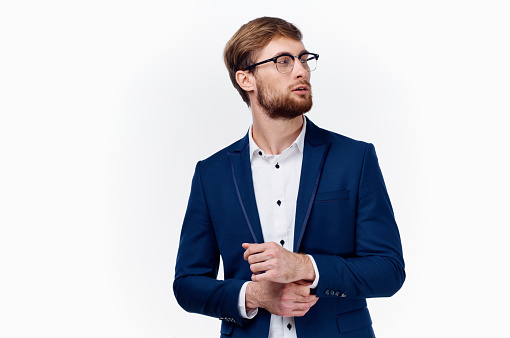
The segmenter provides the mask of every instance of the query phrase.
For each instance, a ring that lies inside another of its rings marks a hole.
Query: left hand
[[[315,271],[309,257],[305,255],[291,252],[274,242],[258,244],[243,243],[242,245],[245,250],[244,257],[250,265],[250,269],[253,273],[252,277],[252,281],[258,282],[265,281],[270,281],[280,283],[287,283],[301,281],[313,282],[315,278]]]
[[[245,302],[247,309],[255,309],[260,307],[265,309],[271,313],[279,316],[288,317],[304,316],[308,312],[311,307],[315,305],[318,299],[315,295],[310,295],[310,289],[305,285],[294,283],[258,282],[251,282],[247,284]]]

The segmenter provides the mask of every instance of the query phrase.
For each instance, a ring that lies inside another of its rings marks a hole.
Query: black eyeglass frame
[[[245,71],[252,68],[272,61],[273,62],[275,63],[276,68],[280,73],[285,74],[289,72],[283,73],[278,70],[278,69],[276,60],[280,57],[284,56],[288,56],[292,58],[293,62],[295,58],[299,58],[297,59],[300,60],[302,56],[307,54],[312,55],[317,61],[319,58],[319,54],[307,52],[304,52],[296,56],[294,56],[290,54],[285,53],[269,59],[253,64],[243,69],[243,71]],[[311,72],[312,70],[308,71]],[[307,61],[309,60],[308,58]]]

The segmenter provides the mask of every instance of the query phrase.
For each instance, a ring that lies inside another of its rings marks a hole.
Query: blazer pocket
[[[345,334],[349,332],[364,328],[365,327],[371,326],[372,323],[368,308],[361,308],[363,309],[356,310],[340,315],[336,317],[338,328],[341,334]]]
[[[315,199],[315,203],[323,203],[332,201],[347,200],[349,199],[350,190],[339,190],[341,191],[336,191],[320,193],[317,193]]]

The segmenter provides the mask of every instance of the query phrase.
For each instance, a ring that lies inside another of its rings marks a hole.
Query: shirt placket
[[[274,238],[271,239],[276,242],[288,250],[292,252],[292,241],[288,238],[289,234],[288,230],[287,213],[288,206],[286,202],[284,173],[285,169],[285,155],[282,155],[271,159],[271,190],[273,205],[273,232]],[[281,317],[278,321],[281,328],[279,331],[283,335],[280,337],[289,338],[296,337],[295,326],[293,317]]]
[[[271,177],[271,189],[273,208],[273,231],[274,237],[272,240],[281,245],[287,249],[289,241],[287,231],[287,223],[285,191],[285,185],[282,167],[283,165],[281,156],[272,160]]]

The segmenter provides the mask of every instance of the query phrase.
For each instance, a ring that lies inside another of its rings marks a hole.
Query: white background
[[[184,312],[177,304],[171,290],[179,235],[195,163],[243,136],[250,125],[250,114],[229,80],[221,58],[224,44],[243,23],[262,15],[281,16],[302,29],[306,48],[321,55],[317,71],[313,72],[314,107],[308,115],[319,126],[375,144],[400,229],[407,267],[407,279],[402,290],[392,298],[370,300],[369,304],[378,338],[440,337],[509,337],[507,323],[509,316],[508,236],[510,199],[508,116],[510,112],[509,10],[504,1],[183,1],[3,1],[0,8],[0,337],[219,337],[219,320]]]

